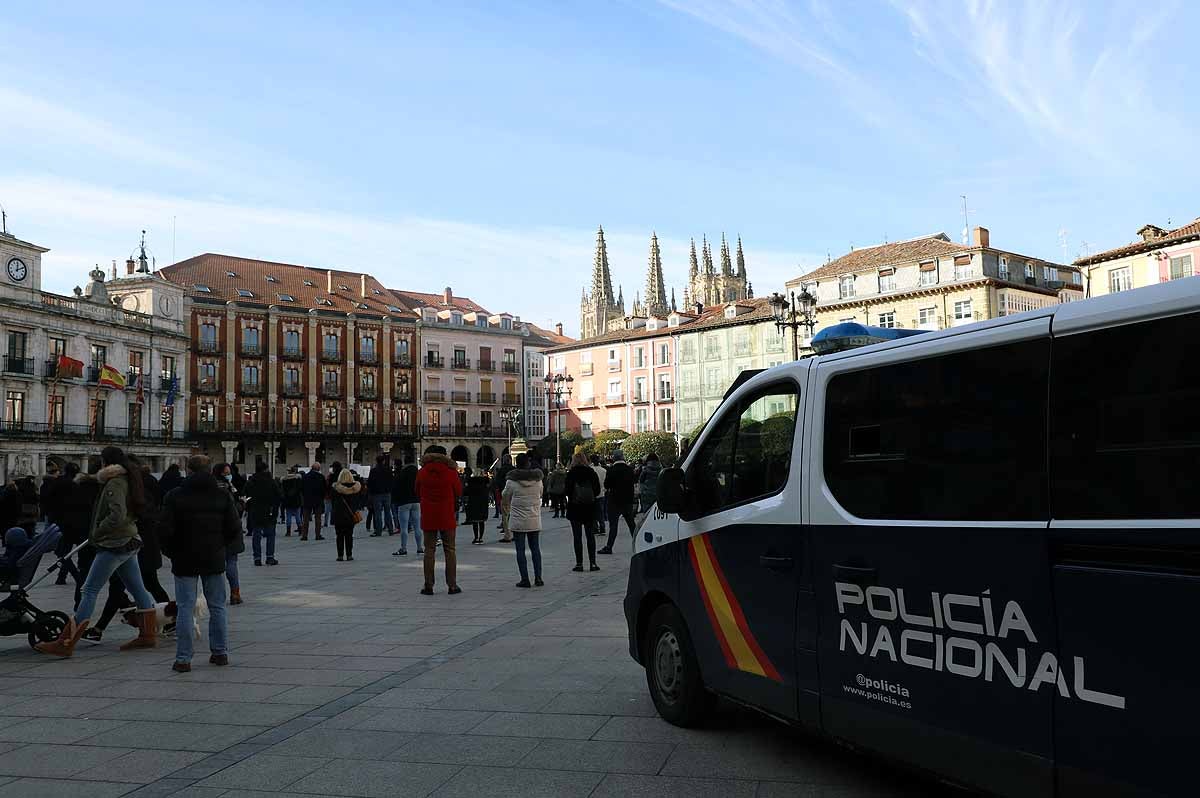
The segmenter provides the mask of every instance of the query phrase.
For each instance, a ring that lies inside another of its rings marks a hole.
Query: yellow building
[[[851,321],[880,327],[936,330],[1030,310],[1084,297],[1081,274],[1074,268],[991,247],[988,229],[975,228],[971,245],[952,243],[945,233],[858,249],[786,283],[790,292],[805,288],[817,298],[815,331],[826,326]]]
[[[1169,231],[1148,223],[1136,232],[1141,240],[1130,244],[1078,259],[1073,264],[1082,271],[1087,296],[1097,296],[1150,285],[1200,274],[1200,218],[1186,225]]]

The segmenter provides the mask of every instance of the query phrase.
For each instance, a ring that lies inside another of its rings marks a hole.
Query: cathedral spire
[[[602,225],[598,230],[592,280],[592,300],[598,302],[603,301],[606,306],[611,306],[613,302],[612,284],[605,240]]]
[[[677,306],[676,301],[675,290],[672,286],[671,293],[670,308],[671,312],[677,311]]]
[[[711,249],[707,241],[706,236],[703,236],[702,254],[704,270],[704,274],[709,275],[714,275],[714,270]]]
[[[722,233],[721,248],[721,274],[724,276],[732,276],[732,265],[730,255],[730,251],[724,233]]]
[[[660,250],[656,234],[652,232],[648,267],[645,288],[645,307],[646,315],[662,317],[666,315],[667,309],[664,280]]]
[[[739,235],[737,239],[736,260],[737,270],[736,274],[739,279],[747,279],[742,243]]]
[[[689,280],[693,280],[699,275],[699,268],[694,238],[692,238],[690,246],[689,267]]]
[[[623,316],[625,307],[623,296],[623,286],[619,286],[619,292],[618,297],[616,301],[616,306],[620,311]]]

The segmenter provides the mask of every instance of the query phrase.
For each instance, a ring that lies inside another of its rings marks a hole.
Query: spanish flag
[[[83,374],[84,363],[79,360],[71,358],[65,355],[59,355],[56,368],[55,379],[82,378]]]
[[[106,364],[101,367],[98,382],[98,386],[119,390],[124,390],[125,386],[125,379],[119,370]]]

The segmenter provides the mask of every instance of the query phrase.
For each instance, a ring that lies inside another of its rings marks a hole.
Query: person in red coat
[[[456,463],[448,457],[444,446],[432,445],[426,449],[415,482],[415,491],[420,503],[420,523],[425,534],[424,579],[423,595],[432,595],[435,578],[436,544],[440,534],[445,560],[446,581],[451,595],[463,592],[456,582],[456,561],[455,536],[457,525],[457,510],[463,489]]]

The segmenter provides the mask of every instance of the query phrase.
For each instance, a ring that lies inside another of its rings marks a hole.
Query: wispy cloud
[[[1152,44],[1180,6],[1170,2],[1149,10],[1144,4],[1116,3],[1103,5],[1072,0],[1028,0],[1022,3],[990,0],[890,0],[907,21],[916,52],[955,83],[962,100],[982,118],[995,120],[1000,113],[1012,114],[1045,145],[1065,159],[1079,159],[1117,172],[1132,168],[1134,156],[1153,140],[1164,146],[1180,145],[1191,138],[1180,123],[1154,101],[1157,94],[1147,77],[1146,66],[1155,60]]]
[[[122,261],[133,250],[142,226],[160,267],[171,261],[172,219],[176,219],[178,259],[209,251],[269,260],[368,271],[392,287],[436,292],[446,285],[492,309],[511,311],[545,327],[561,320],[569,332],[577,328],[579,292],[589,281],[594,248],[595,231],[552,227],[515,229],[420,217],[378,218],[317,209],[303,209],[180,198],[158,193],[126,191],[43,176],[0,175],[0,187],[20,200],[19,216],[10,220],[15,234],[52,249],[43,259],[44,288],[67,294],[95,264]],[[644,284],[650,231],[605,230],[614,280],[624,285],[627,303]],[[785,280],[799,273],[798,254],[759,249],[747,244],[747,260],[751,278],[761,295],[780,288]],[[687,240],[659,235],[668,283],[677,286],[680,303],[687,274]]]

